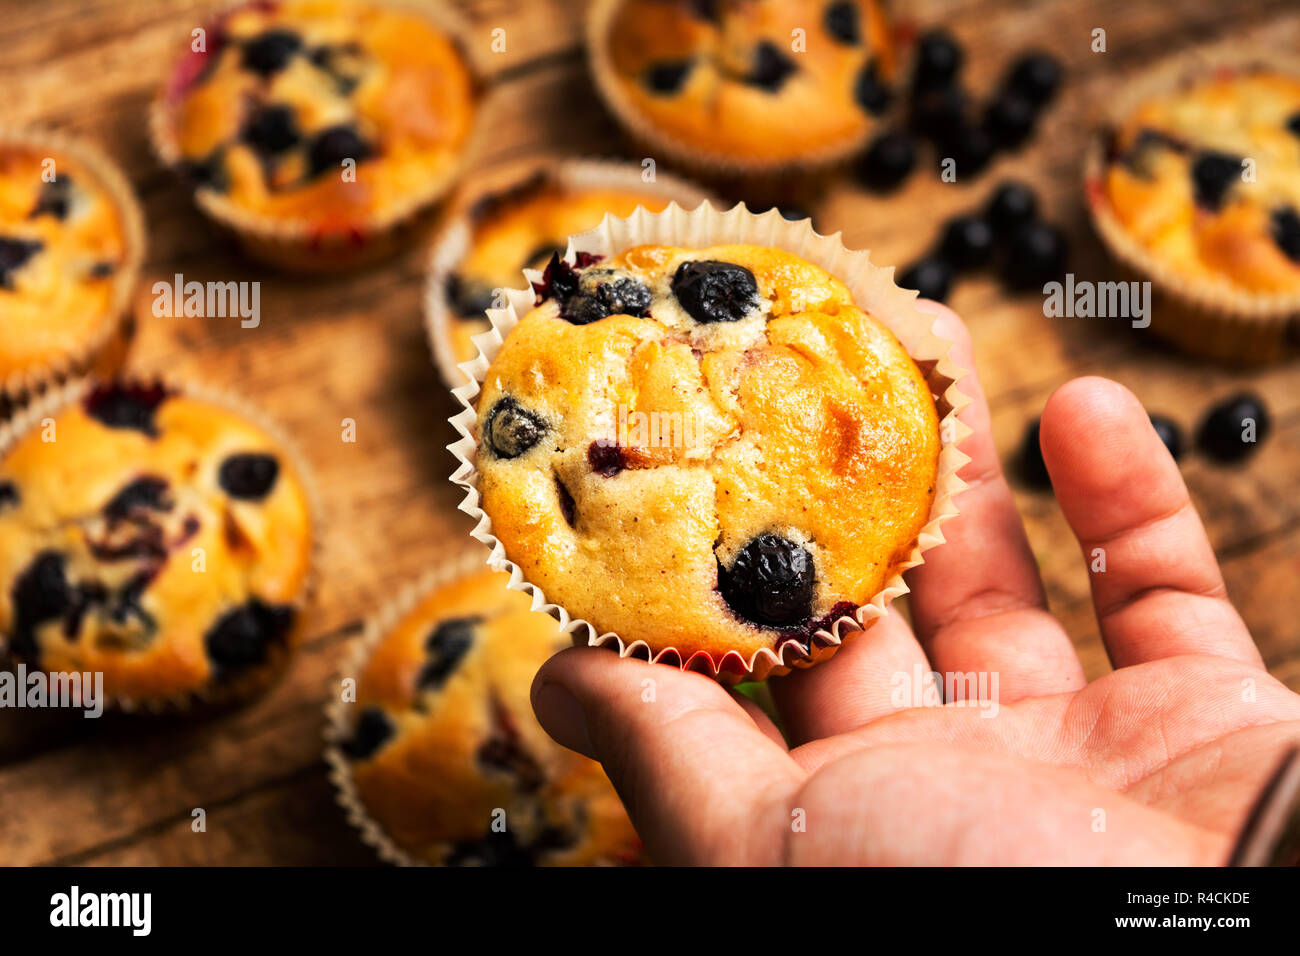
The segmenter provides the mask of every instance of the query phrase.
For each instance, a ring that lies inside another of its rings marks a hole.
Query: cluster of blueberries
[[[1233,463],[1243,461],[1256,452],[1271,430],[1271,417],[1261,398],[1251,393],[1243,392],[1235,394],[1212,406],[1199,424],[1195,437],[1197,448],[1214,462]],[[1026,428],[1017,457],[1018,472],[1027,484],[1040,488],[1049,488],[1051,483],[1042,455],[1040,443],[1040,419],[1034,419]],[[1171,418],[1158,414],[1150,414],[1150,421],[1157,434],[1175,460],[1181,459],[1186,448],[1182,428]],[[1254,424],[1252,440],[1247,438],[1250,423]]]

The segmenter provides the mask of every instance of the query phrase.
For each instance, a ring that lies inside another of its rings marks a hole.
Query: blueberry
[[[577,267],[564,261],[558,251],[544,269],[541,282],[532,284],[537,296],[535,303],[539,304],[553,297],[562,304],[579,291],[580,277]]]
[[[524,267],[543,267],[554,258],[563,258],[566,252],[566,246],[553,243],[543,243],[535,248],[523,259]]]
[[[1300,110],[1289,117],[1286,123],[1287,129],[1293,134],[1300,137]]]
[[[272,645],[284,642],[293,624],[294,612],[291,607],[267,604],[256,597],[226,612],[213,625],[204,636],[206,651],[221,677],[263,663],[267,660]]]
[[[949,293],[953,276],[953,266],[944,259],[936,257],[928,257],[915,262],[898,276],[897,283],[902,288],[916,289],[922,298],[944,301]]]
[[[345,44],[341,46],[320,46],[311,50],[308,56],[313,65],[330,75],[334,81],[337,92],[344,97],[350,95],[359,83],[360,79],[356,62],[349,63],[349,57],[355,57],[361,53],[360,47],[354,44]]]
[[[1155,414],[1150,414],[1149,419],[1156,433],[1171,455],[1176,461],[1181,458],[1184,446],[1182,431],[1177,422],[1166,416]]]
[[[589,465],[594,473],[607,477],[613,477],[625,469],[625,462],[622,449],[616,442],[604,440],[598,440],[589,443],[587,457]]]
[[[1015,91],[1002,91],[990,102],[984,115],[984,125],[998,146],[1004,148],[1015,148],[1022,144],[1032,131],[1036,117],[1034,106],[1024,97]]]
[[[873,115],[880,115],[886,110],[892,98],[892,93],[889,87],[880,76],[877,63],[874,59],[867,62],[858,73],[854,85],[854,97],[860,108]]]
[[[999,237],[1006,238],[1019,226],[1034,219],[1037,213],[1038,202],[1035,194],[1027,185],[1013,180],[1007,180],[1000,184],[992,195],[987,205],[985,215]]]
[[[889,130],[878,135],[869,146],[859,166],[860,175],[865,184],[877,191],[886,192],[897,188],[914,168],[916,160],[915,142],[907,133],[896,130]]]
[[[72,194],[72,181],[68,175],[57,176],[53,181],[44,183],[35,206],[28,218],[36,218],[42,215],[50,215],[61,221],[67,218],[71,206]]]
[[[263,156],[272,156],[285,151],[299,142],[300,137],[293,109],[285,105],[273,105],[260,108],[249,117],[242,130],[242,138]]]
[[[44,243],[38,239],[17,239],[0,236],[0,288],[14,290],[13,274],[27,264],[30,259],[44,248]]]
[[[918,42],[913,79],[913,87],[918,90],[931,89],[949,84],[955,79],[963,63],[964,55],[955,38],[945,30],[933,29],[922,35]]]
[[[266,78],[282,70],[288,63],[292,56],[302,48],[302,39],[291,31],[280,29],[272,29],[247,42],[244,47],[241,62],[244,67]]]
[[[941,257],[951,263],[956,270],[973,269],[985,265],[991,257],[994,245],[994,234],[988,222],[982,217],[975,215],[957,216],[949,221],[943,232],[939,248]]]
[[[956,163],[956,175],[960,177],[975,175],[984,169],[992,158],[996,147],[991,135],[984,127],[962,123],[946,137],[942,149],[945,156],[954,159]]]
[[[838,41],[846,45],[855,45],[860,42],[861,35],[858,8],[852,0],[839,0],[828,5],[824,14],[824,25],[828,34]]]
[[[745,80],[749,84],[756,86],[770,93],[778,92],[789,77],[798,70],[796,63],[774,43],[765,40],[760,42],[755,49],[753,68]]]
[[[1020,476],[1029,485],[1038,488],[1051,488],[1051,480],[1042,455],[1040,439],[1041,420],[1036,418],[1026,427],[1017,457],[1017,465]]]
[[[653,92],[661,94],[674,94],[680,91],[695,64],[692,59],[660,61],[651,65],[647,70],[644,77],[645,85]]]
[[[946,141],[954,130],[966,125],[967,97],[964,91],[954,84],[928,89],[916,94],[913,98],[909,115],[909,126],[920,135],[934,141]]]
[[[730,569],[719,567],[719,589],[725,601],[739,615],[762,626],[787,627],[802,623],[810,618],[815,576],[813,557],[803,546],[773,533],[763,533],[746,544],[736,556]]]
[[[230,187],[229,175],[225,164],[224,151],[218,148],[204,158],[186,161],[182,166],[182,174],[188,178],[195,189],[203,188],[221,192],[227,191]]]
[[[440,689],[473,645],[476,627],[482,623],[483,617],[472,616],[445,620],[436,626],[426,639],[424,646],[430,657],[417,678],[417,686],[419,690]]]
[[[1295,262],[1300,263],[1300,217],[1292,206],[1274,211],[1271,216],[1271,233],[1275,242],[1288,258]]]
[[[788,221],[797,222],[812,218],[812,214],[808,211],[799,207],[788,205],[780,205],[775,207],[782,218]]]
[[[0,480],[0,510],[10,507],[17,507],[20,502],[20,496],[17,486],[13,481],[5,480]]]
[[[1191,167],[1195,197],[1197,204],[1210,211],[1217,211],[1221,206],[1228,190],[1240,176],[1242,168],[1241,159],[1233,155],[1212,151],[1203,151],[1196,156]]]
[[[164,512],[170,510],[172,503],[168,497],[169,485],[165,479],[157,476],[146,475],[131,481],[115,494],[103,508],[104,515],[111,521],[122,521],[142,511],[151,511]]]
[[[73,591],[65,576],[65,556],[55,551],[44,551],[39,553],[33,561],[15,580],[11,594],[13,610],[13,653],[35,663],[38,657],[38,648],[35,641],[35,628],[41,624],[64,614],[73,601]]]
[[[538,444],[547,430],[543,419],[538,415],[524,408],[512,398],[506,397],[499,400],[490,411],[484,425],[484,434],[487,446],[497,458],[513,459],[525,453]]]
[[[218,483],[232,498],[254,501],[260,501],[268,495],[276,483],[279,472],[279,462],[273,455],[261,453],[243,453],[232,455],[223,460],[218,471]]]
[[[1003,279],[1013,289],[1028,289],[1039,288],[1047,282],[1058,279],[1064,274],[1068,253],[1068,244],[1063,234],[1051,225],[1035,220],[1023,224],[1015,229],[1011,236],[1007,256],[1003,266]]]
[[[613,276],[607,281],[593,281],[589,272],[582,284],[582,291],[567,299],[561,309],[560,316],[573,324],[584,325],[614,315],[647,316],[652,294],[645,285],[631,278]]]
[[[384,712],[379,707],[368,707],[361,712],[352,736],[341,745],[343,750],[352,760],[363,760],[368,759],[396,735],[396,728]]]
[[[169,392],[159,384],[142,385],[113,383],[96,387],[83,398],[83,406],[87,415],[108,427],[140,430],[151,437],[156,437],[157,433],[155,418],[158,408],[169,396]]]
[[[682,262],[672,278],[672,290],[686,312],[698,322],[733,322],[742,319],[758,305],[758,290],[754,275],[750,270],[740,265],[710,260]]]
[[[314,137],[308,149],[308,158],[312,176],[317,176],[328,171],[339,172],[343,160],[350,159],[358,163],[374,155],[373,147],[361,138],[356,130],[345,124],[324,129]]]
[[[1200,424],[1197,433],[1197,444],[1204,453],[1221,462],[1237,462],[1245,459],[1255,452],[1271,431],[1271,418],[1261,398],[1251,393],[1238,393],[1214,405]]]
[[[493,288],[477,280],[467,279],[453,272],[446,281],[446,295],[452,311],[461,318],[483,318],[487,310],[493,307],[495,296]]]
[[[1030,52],[1017,59],[1009,72],[1006,84],[1006,88],[1020,94],[1034,107],[1040,107],[1048,102],[1055,94],[1061,82],[1062,69],[1058,60],[1049,54],[1042,52]]]

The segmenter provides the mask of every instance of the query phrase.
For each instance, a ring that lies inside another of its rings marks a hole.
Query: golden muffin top
[[[1300,292],[1300,78],[1258,70],[1224,70],[1142,103],[1115,132],[1102,188],[1110,207],[1124,228],[1178,279],[1210,281],[1251,293]]]
[[[82,357],[113,327],[119,302],[118,285],[134,267],[141,250],[130,248],[140,232],[135,210],[121,207],[119,198],[86,162],[61,150],[47,150],[33,144],[0,144],[0,383],[13,374]]]
[[[256,217],[307,223],[319,230],[340,231],[374,224],[409,208],[414,197],[431,196],[449,184],[470,138],[478,98],[469,65],[451,37],[415,8],[338,0],[280,0],[243,6],[226,14],[209,28],[204,51],[191,51],[181,63],[163,101],[165,131],[199,190]]]
[[[294,465],[261,428],[222,406],[147,383],[98,385],[20,434],[0,460],[0,634],[15,657],[51,672],[102,671],[108,696],[136,700],[167,698],[212,689],[270,663],[292,642],[297,602],[305,590],[313,540],[309,503]]]
[[[873,0],[623,0],[613,13],[603,53],[617,78],[625,105],[652,127],[700,155],[745,162],[777,163],[812,158],[827,148],[861,141],[888,104],[894,69],[892,43],[883,9]]]
[[[544,660],[570,644],[551,617],[531,610],[528,595],[507,589],[508,574],[482,570],[431,590],[390,628],[362,666],[349,735],[343,744],[359,800],[386,835],[415,859],[434,865],[578,865],[637,861],[640,845],[614,790],[598,764],[554,743],[533,717],[529,687]]]
[[[483,507],[510,560],[555,604],[626,641],[721,658],[733,650],[745,656],[792,641],[806,651],[813,632],[870,600],[908,555],[934,498],[940,440],[936,407],[921,372],[889,329],[855,305],[845,285],[822,269],[780,249],[732,244],[697,250],[643,245],[603,262],[581,253],[575,266],[553,262],[538,285],[538,304],[510,331],[487,373],[477,405],[477,483]]]

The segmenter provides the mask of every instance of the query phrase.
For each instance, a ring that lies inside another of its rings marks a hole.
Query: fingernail
[[[536,692],[533,703],[535,713],[543,728],[561,745],[593,759],[597,759],[589,735],[585,713],[575,696],[559,683],[545,683]]]

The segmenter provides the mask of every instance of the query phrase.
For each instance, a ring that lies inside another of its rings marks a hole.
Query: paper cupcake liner
[[[1245,71],[1259,67],[1300,74],[1296,60],[1230,44],[1172,57],[1129,82],[1112,102],[1104,123],[1091,140],[1085,155],[1083,183],[1088,212],[1101,242],[1127,278],[1152,281],[1153,295],[1151,330],[1190,354],[1237,364],[1260,364],[1282,359],[1300,347],[1300,292],[1284,294],[1256,294],[1222,282],[1200,280],[1180,274],[1176,268],[1143,246],[1118,220],[1105,191],[1108,137],[1118,127],[1144,102],[1217,71]]]
[[[471,535],[490,549],[487,564],[510,574],[510,587],[530,594],[533,609],[552,614],[576,645],[615,647],[621,657],[633,656],[704,673],[725,683],[765,679],[830,658],[848,634],[865,629],[885,614],[890,601],[909,591],[901,573],[924,562],[923,552],[943,542],[942,523],[958,514],[953,497],[966,486],[957,471],[970,459],[957,446],[971,431],[956,415],[970,401],[955,385],[965,372],[949,359],[950,343],[931,332],[935,317],[915,308],[916,292],[899,288],[893,281],[894,269],[874,266],[868,252],[846,250],[838,233],[826,237],[815,232],[810,221],[788,222],[774,209],[757,216],[740,204],[722,212],[707,203],[687,212],[674,204],[656,215],[641,208],[626,220],[607,215],[599,227],[570,239],[567,260],[573,262],[578,251],[609,256],[643,243],[703,249],[717,244],[749,244],[781,248],[823,268],[846,284],[859,308],[869,312],[896,335],[927,381],[939,412],[941,445],[934,497],[927,520],[906,558],[897,564],[882,588],[856,611],[815,632],[807,650],[793,640],[783,643],[778,651],[764,646],[747,657],[735,649],[717,659],[705,652],[684,653],[671,646],[655,650],[643,641],[626,642],[613,632],[602,632],[548,599],[508,557],[504,544],[493,534],[491,519],[478,505],[474,399],[508,333],[534,305],[532,288],[507,290],[508,307],[488,311],[493,328],[473,338],[481,354],[459,367],[473,380],[452,392],[464,408],[449,421],[462,437],[448,447],[460,463],[450,479],[466,493],[459,507],[477,521]]]
[[[673,162],[710,186],[753,200],[756,195],[774,201],[807,202],[825,186],[826,172],[863,150],[873,134],[883,128],[879,119],[867,123],[859,134],[834,143],[810,145],[795,159],[770,160],[739,154],[714,153],[701,146],[684,142],[648,120],[626,94],[611,58],[607,38],[622,0],[593,0],[586,22],[585,37],[589,65],[594,84],[603,102],[640,149]]]
[[[324,522],[320,495],[312,468],[299,447],[281,425],[256,406],[231,391],[203,383],[181,382],[162,374],[136,371],[115,380],[131,383],[156,383],[179,395],[219,405],[260,428],[292,464],[306,496],[311,519],[312,540],[307,575],[299,594],[291,603],[295,620],[284,646],[273,648],[266,665],[215,685],[163,697],[138,699],[118,694],[106,695],[105,707],[127,713],[154,715],[200,714],[215,711],[267,689],[282,677],[300,644],[308,614],[317,592]],[[86,377],[49,389],[0,425],[0,462],[7,456],[13,445],[46,417],[53,417],[82,398],[92,386],[109,379]],[[0,635],[0,665],[12,662],[5,635]]]
[[[483,146],[485,129],[483,119],[494,99],[488,89],[483,59],[468,40],[471,35],[467,21],[453,8],[441,0],[418,4],[401,0],[370,0],[378,5],[424,16],[453,41],[472,80],[476,102],[473,127],[454,164],[422,188],[408,193],[390,208],[371,215],[366,224],[345,230],[324,229],[306,220],[289,220],[246,210],[213,189],[194,189],[194,202],[210,218],[235,235],[248,256],[291,272],[320,273],[363,266],[390,256],[424,232],[436,215],[438,205]],[[182,75],[188,54],[178,59],[161,91],[150,106],[148,126],[153,153],[162,164],[178,172],[184,159],[173,132],[171,112],[177,78]],[[249,3],[232,3],[212,17],[208,25],[216,25]]]
[[[60,383],[82,374],[114,371],[124,358],[133,332],[129,308],[146,250],[146,230],[139,202],[122,172],[99,148],[87,140],[49,129],[0,127],[0,150],[13,147],[28,149],[47,155],[67,156],[90,171],[98,186],[107,194],[118,212],[124,235],[124,260],[117,274],[104,321],[80,349],[27,369],[17,370],[0,381],[0,411],[37,393],[47,386]]]
[[[395,843],[365,808],[354,781],[351,762],[341,749],[351,730],[348,720],[352,704],[345,703],[337,693],[333,693],[324,710],[326,719],[324,758],[328,766],[328,776],[335,789],[336,801],[343,810],[349,823],[358,830],[362,842],[373,849],[383,861],[399,866],[429,866],[426,862],[417,859]],[[483,566],[484,555],[476,547],[434,567],[415,582],[407,585],[365,621],[360,636],[352,641],[344,652],[334,686],[336,690],[345,678],[357,678],[376,647],[430,592],[478,570]]]
[[[548,183],[570,190],[609,189],[641,192],[650,197],[674,200],[689,208],[713,198],[706,191],[679,177],[657,171],[654,183],[643,182],[641,167],[634,163],[588,158],[567,158],[550,155],[537,156],[495,167],[460,190],[453,203],[449,218],[434,237],[430,254],[424,302],[426,330],[434,360],[443,381],[450,389],[465,383],[465,375],[459,369],[452,330],[459,319],[449,307],[446,291],[447,281],[469,252],[473,238],[474,224],[469,213],[475,204],[490,197],[503,194],[539,175],[544,175]]]

